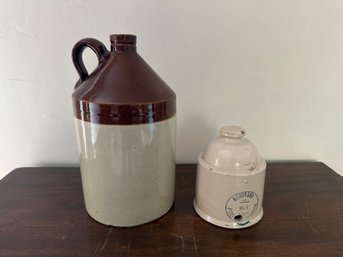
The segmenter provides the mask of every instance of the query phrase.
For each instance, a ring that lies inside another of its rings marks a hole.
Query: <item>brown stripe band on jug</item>
[[[108,104],[100,104],[81,101],[73,99],[74,114],[76,118],[81,120],[93,123],[101,124],[114,125],[130,125],[151,123],[160,121],[165,120],[172,117],[176,114],[176,100],[174,99],[167,101],[145,104],[120,105]]]

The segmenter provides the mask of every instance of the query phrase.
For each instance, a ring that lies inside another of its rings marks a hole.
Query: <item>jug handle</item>
[[[86,39],[82,39],[76,43],[72,50],[72,60],[75,67],[78,73],[80,78],[75,87],[76,88],[89,76],[88,72],[85,66],[82,58],[82,54],[86,47],[89,47],[96,55],[98,59],[98,64],[97,68],[103,63],[107,60],[110,55],[110,53],[106,48],[106,47],[103,43],[96,39],[92,38],[84,38]]]

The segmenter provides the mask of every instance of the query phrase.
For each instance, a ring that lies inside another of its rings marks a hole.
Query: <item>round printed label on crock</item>
[[[258,207],[259,199],[257,194],[251,191],[244,191],[235,194],[230,197],[227,202],[225,206],[226,213],[230,219],[239,221],[242,220],[246,219],[254,215],[257,211]]]

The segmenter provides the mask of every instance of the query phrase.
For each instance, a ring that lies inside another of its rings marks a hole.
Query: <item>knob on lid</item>
[[[206,147],[202,155],[202,159],[211,167],[215,170],[221,173],[232,174],[244,174],[260,170],[261,166],[265,166],[265,162],[259,154],[257,149],[254,144],[249,141],[245,136],[245,130],[238,126],[225,126],[220,129],[220,136],[212,140]]]

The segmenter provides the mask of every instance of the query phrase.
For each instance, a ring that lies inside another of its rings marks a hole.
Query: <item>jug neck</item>
[[[111,48],[111,52],[136,52],[136,37],[135,35],[123,34],[114,34],[110,36]]]

